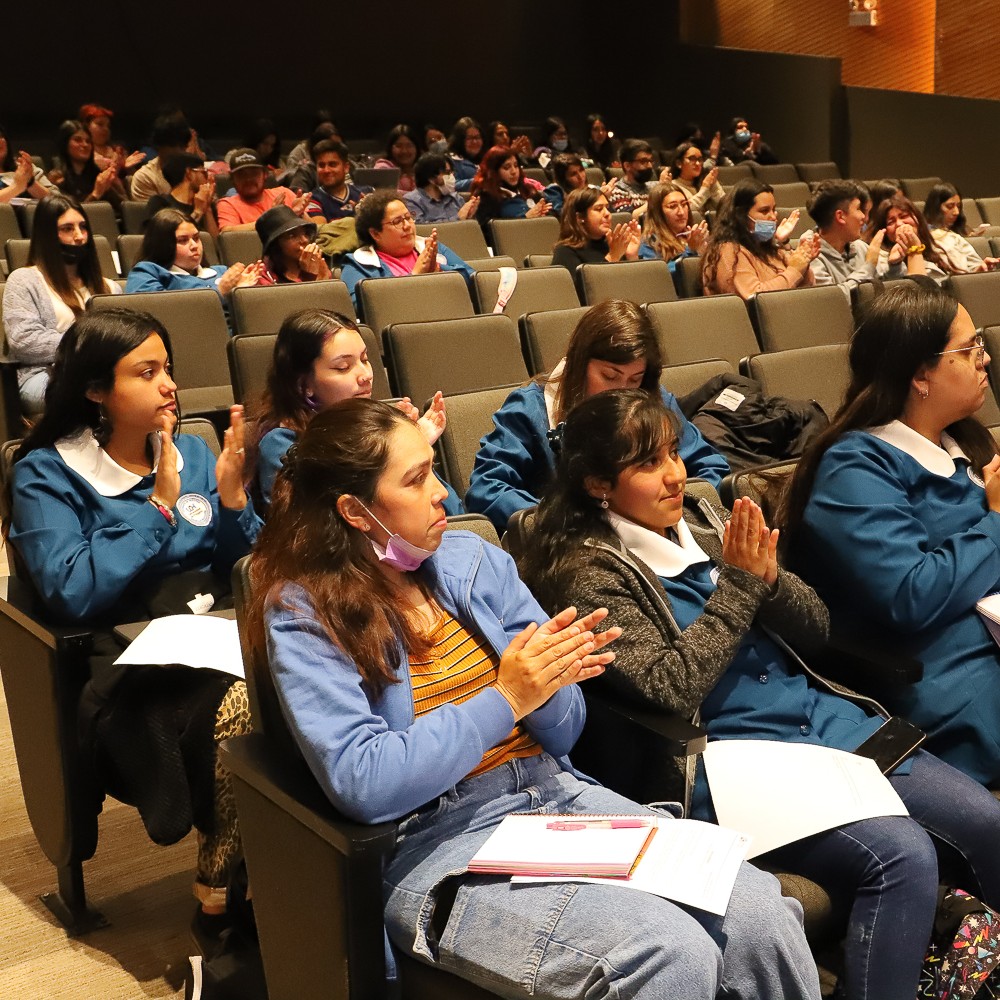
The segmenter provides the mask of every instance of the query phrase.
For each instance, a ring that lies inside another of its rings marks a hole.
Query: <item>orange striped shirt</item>
[[[462,703],[496,682],[500,662],[490,647],[449,614],[443,613],[440,619],[427,632],[432,645],[427,660],[410,660],[411,682],[413,687],[415,716],[419,717],[447,703]],[[480,763],[468,776],[481,774],[515,757],[529,757],[541,753],[541,747],[518,722],[506,738],[485,753]]]

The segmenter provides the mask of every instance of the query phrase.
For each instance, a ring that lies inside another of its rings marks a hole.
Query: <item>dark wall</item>
[[[988,197],[1000,195],[1000,101],[859,88],[846,88],[846,99],[850,122],[850,173],[860,178],[939,176],[955,184],[965,196]]]

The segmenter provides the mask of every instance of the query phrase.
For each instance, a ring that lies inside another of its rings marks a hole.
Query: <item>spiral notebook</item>
[[[656,817],[638,817],[591,815],[529,815],[515,814],[506,817],[469,863],[468,870],[475,873],[545,876],[575,876],[628,878],[638,863],[657,830]]]

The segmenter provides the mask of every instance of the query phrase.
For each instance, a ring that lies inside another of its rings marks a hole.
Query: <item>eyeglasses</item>
[[[977,334],[975,338],[974,344],[966,347],[937,352],[936,356],[941,356],[952,353],[962,353],[974,350],[978,352],[976,360],[978,364],[983,361],[985,354],[985,344],[983,334]]]
[[[401,231],[408,223],[414,223],[415,221],[414,217],[410,214],[405,214],[390,220],[386,220],[383,225],[391,226]]]
[[[684,161],[689,162],[695,162],[699,163],[703,162],[704,157],[700,156],[688,156],[683,157]]]

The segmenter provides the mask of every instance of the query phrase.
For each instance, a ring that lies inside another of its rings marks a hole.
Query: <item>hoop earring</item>
[[[599,505],[602,510],[608,510],[609,505],[606,493],[602,494],[602,499]]]

